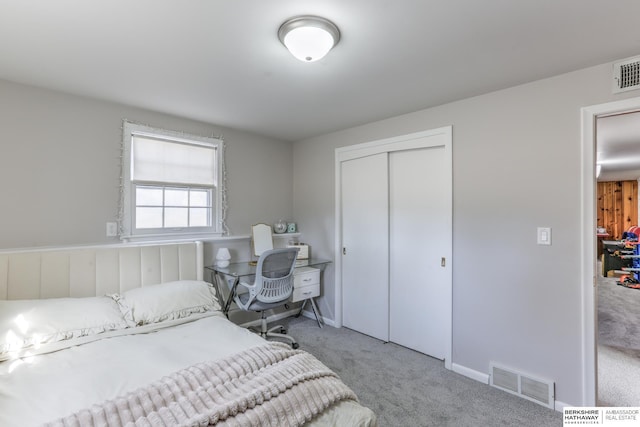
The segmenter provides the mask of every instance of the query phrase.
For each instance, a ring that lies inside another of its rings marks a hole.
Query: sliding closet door
[[[388,296],[388,170],[387,154],[383,153],[341,162],[342,184],[341,188],[342,226],[342,283],[343,325],[384,341],[388,341],[388,319],[389,315]]]
[[[450,175],[444,146],[389,152],[390,244],[390,283],[389,302],[390,341],[411,348],[439,359],[445,358],[450,332],[446,326],[450,324],[450,298],[447,294],[450,290],[448,271],[444,258],[450,251],[451,239],[450,222],[451,214],[450,189],[445,183]]]
[[[336,149],[336,220],[337,226],[336,253],[336,325],[345,326],[386,341],[391,341],[443,360],[446,368],[452,369],[452,272],[451,268],[452,246],[452,127],[435,129]]]

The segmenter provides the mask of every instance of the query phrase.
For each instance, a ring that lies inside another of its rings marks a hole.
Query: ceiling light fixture
[[[327,19],[315,16],[298,16],[290,19],[283,23],[278,31],[278,36],[280,40],[292,54],[296,58],[304,62],[313,62],[321,59],[337,44],[340,39],[340,32],[337,26]]]

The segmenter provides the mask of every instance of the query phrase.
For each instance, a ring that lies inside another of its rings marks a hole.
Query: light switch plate
[[[538,227],[537,230],[537,244],[540,245],[551,245],[551,228],[549,227]]]
[[[107,222],[106,225],[106,236],[109,237],[116,237],[118,232],[117,223],[115,222]]]

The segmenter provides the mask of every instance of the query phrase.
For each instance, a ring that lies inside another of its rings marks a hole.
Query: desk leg
[[[224,276],[219,275],[215,271],[211,271],[210,278],[210,283],[215,287],[216,291],[216,295],[221,303],[222,302],[223,302],[224,297],[222,291],[221,292],[220,282],[224,280]],[[223,304],[223,312],[226,316],[227,312],[225,311],[226,305],[227,304]],[[228,314],[227,317],[228,319]]]
[[[323,326],[322,322],[319,315],[319,311],[313,298],[310,298],[312,308],[317,321],[319,327],[322,328]]]
[[[239,283],[239,277],[235,277],[235,279],[227,299],[224,306],[223,312],[228,319],[228,314],[230,307],[232,301],[236,291],[236,289]],[[227,278],[223,278],[224,281]]]
[[[304,308],[305,307],[308,300],[306,299],[305,299],[298,312],[295,316],[297,318],[301,315]]]
[[[319,327],[322,328],[323,326],[322,321],[319,315],[319,311],[315,302],[313,298],[309,298],[304,300],[298,312],[295,316],[297,318],[302,314],[303,310],[307,303],[308,302],[310,301],[312,308],[314,314]]]

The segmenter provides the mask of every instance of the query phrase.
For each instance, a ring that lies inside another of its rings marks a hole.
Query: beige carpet
[[[598,405],[603,406],[640,406],[640,290],[632,289],[617,285],[617,279],[599,277],[598,288]]]
[[[338,329],[328,326],[320,330],[314,320],[303,318],[289,320],[289,333],[297,338],[301,348],[311,353],[336,372],[359,397],[362,404],[372,409],[378,416],[380,427],[399,427],[448,426],[455,427],[500,426],[529,427],[562,426],[562,414],[550,409],[491,387],[445,369],[443,362],[392,343],[386,343],[345,328]]]

